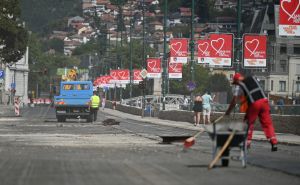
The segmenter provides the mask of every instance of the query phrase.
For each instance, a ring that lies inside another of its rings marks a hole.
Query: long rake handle
[[[234,136],[236,131],[234,130],[229,136],[227,139],[225,143],[219,152],[210,164],[209,163],[208,169],[211,169],[219,159],[222,155],[226,149],[228,147]]]

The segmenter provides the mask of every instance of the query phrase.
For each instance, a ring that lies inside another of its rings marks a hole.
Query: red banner
[[[110,74],[111,78],[110,83],[117,84],[115,83],[119,83],[119,81],[118,70],[110,70]]]
[[[280,0],[279,17],[279,35],[286,36],[300,36],[300,0]]]
[[[133,83],[136,84],[137,84],[141,81],[143,81],[143,79],[140,74],[142,70],[138,69],[134,69],[133,72]]]
[[[119,83],[122,84],[126,84],[130,83],[130,71],[127,69],[119,69],[118,71],[117,69],[117,74],[119,79]]]
[[[233,34],[221,34],[213,33],[209,35],[209,39],[204,39],[198,40],[197,46],[198,54],[198,63],[201,64],[209,64],[211,67],[216,66],[221,66],[228,67],[232,66],[233,48]]]
[[[244,63],[244,67],[266,67],[266,60],[267,56],[266,52],[267,46],[267,36],[265,35],[251,35],[245,34],[243,40],[243,47]]]
[[[202,40],[198,40],[197,44],[198,56],[198,64],[207,64],[209,63],[210,51],[211,47],[210,46],[210,40],[206,39],[200,39]]]
[[[169,78],[178,79],[182,78],[182,68],[183,64],[181,63],[173,63],[169,62],[168,71]]]
[[[147,77],[150,78],[160,78],[161,76],[161,59],[159,58],[148,58],[147,61]]]
[[[170,59],[171,63],[187,63],[188,51],[188,39],[184,38],[179,38],[175,39],[170,39]]]

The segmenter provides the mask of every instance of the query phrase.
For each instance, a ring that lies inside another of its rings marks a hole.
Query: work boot
[[[271,151],[273,152],[278,150],[277,144],[275,144],[271,143]]]

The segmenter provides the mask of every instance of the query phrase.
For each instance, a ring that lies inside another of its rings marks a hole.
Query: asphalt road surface
[[[219,161],[214,169],[208,171],[207,167],[212,159],[212,143],[207,134],[202,134],[197,140],[196,144],[189,150],[183,150],[182,143],[162,144],[160,136],[192,135],[194,131],[131,120],[112,116],[107,113],[99,113],[97,122],[91,124],[79,119],[69,120],[64,123],[58,123],[55,118],[54,112],[51,107],[36,107],[22,110],[22,117],[0,117],[0,185],[56,185],[60,184],[77,185],[128,185],[179,185],[212,184],[265,185],[300,184],[300,146],[279,145],[279,152],[270,152],[270,143],[262,142],[254,142],[248,156],[247,168],[243,168],[239,160],[230,160],[229,167],[222,167]],[[120,121],[120,125],[104,126],[102,121],[109,118]],[[230,151],[238,156],[239,151]]]

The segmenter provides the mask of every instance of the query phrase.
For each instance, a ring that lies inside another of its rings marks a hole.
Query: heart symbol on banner
[[[147,65],[150,69],[150,71],[154,71],[154,70],[156,66],[156,61],[149,61]]]
[[[116,72],[112,72],[111,75],[113,79],[117,79],[117,75]]]
[[[294,17],[295,13],[298,11],[300,4],[300,0],[298,0],[298,4],[292,12],[292,13],[288,11],[285,7],[285,5],[287,5],[293,1],[291,0],[282,0],[280,5],[283,11],[289,16],[288,20],[289,20]]]
[[[126,79],[125,74],[125,72],[124,71],[120,71],[119,73],[118,71],[118,76],[121,77],[119,78],[123,80]]]
[[[180,72],[179,68],[177,68],[177,63],[170,63],[169,65],[173,72]]]
[[[177,42],[172,44],[171,43],[171,48],[174,52],[175,51],[176,54],[181,52],[180,49],[181,51],[182,43],[181,42]]]
[[[216,55],[217,54],[220,52],[224,45],[224,41],[225,42],[223,38],[219,38],[216,40],[211,40],[211,44],[212,48],[216,51]]]
[[[250,56],[254,54],[255,54],[256,51],[259,45],[259,41],[258,39],[254,39],[251,41],[246,41],[245,44],[245,48],[251,53]]]
[[[134,78],[137,79],[141,79],[140,72],[141,71],[135,71],[134,74]]]
[[[207,50],[209,45],[209,43],[207,42],[203,42],[205,43],[198,44],[198,48],[200,52],[201,51],[203,55]]]

